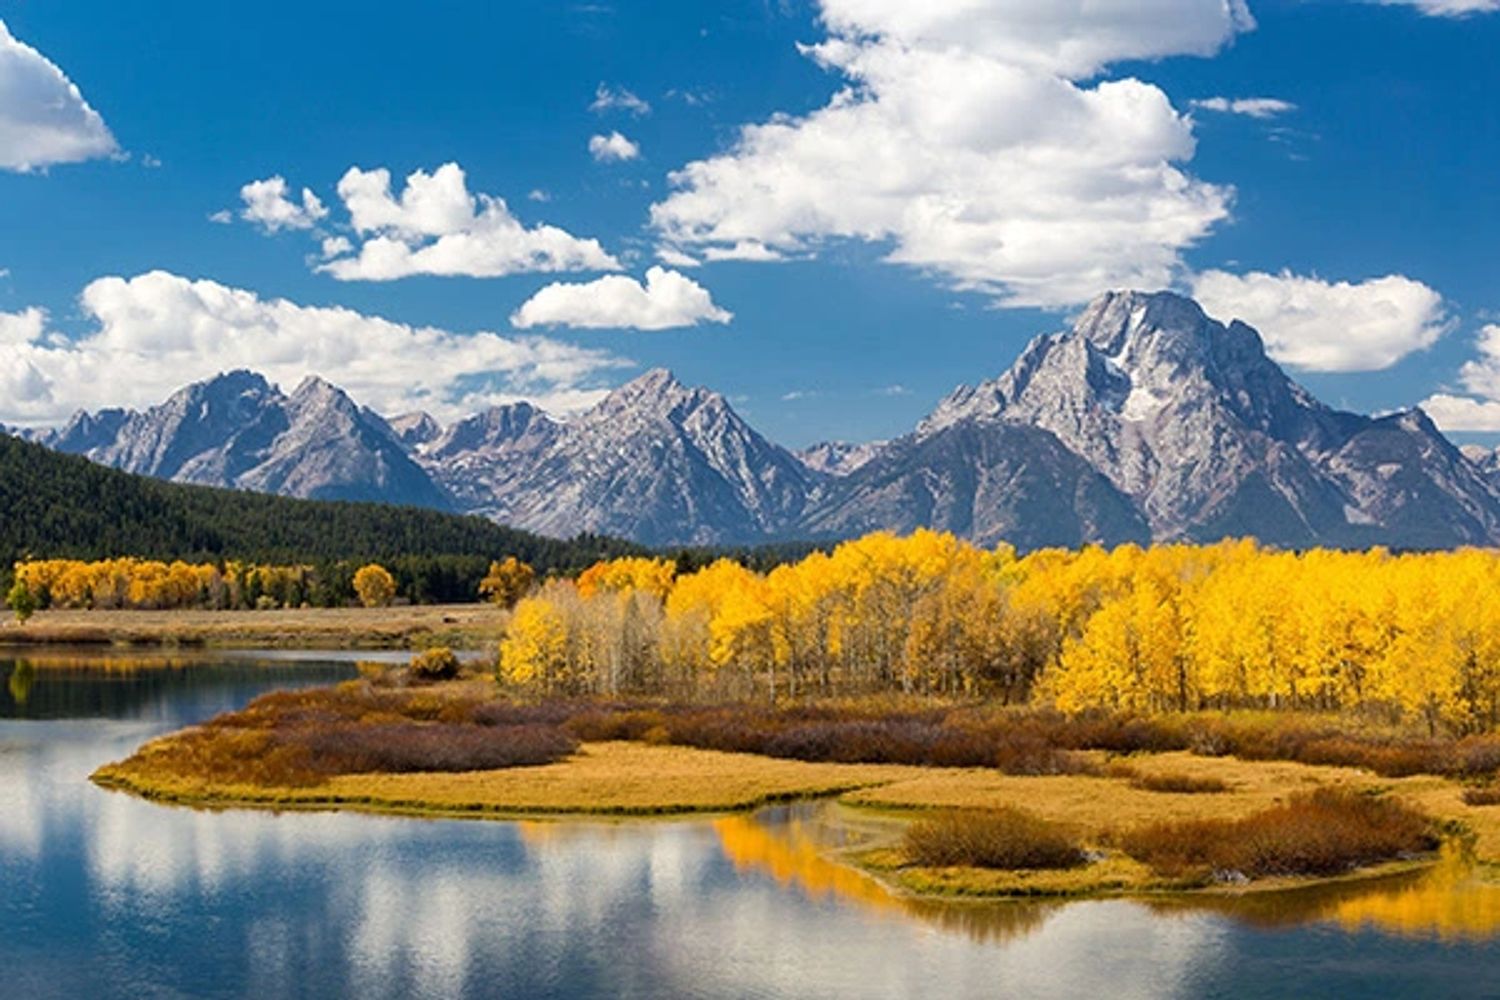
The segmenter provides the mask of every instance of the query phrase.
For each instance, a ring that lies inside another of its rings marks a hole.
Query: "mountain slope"
[[[567,542],[539,537],[472,517],[463,517],[422,509],[374,504],[310,501],[169,483],[116,470],[0,434],[0,561],[6,567],[23,556],[98,558],[126,555],[154,558],[234,558],[270,562],[381,559],[408,557],[466,556],[482,562],[511,553],[544,571],[578,569],[605,555],[640,551],[626,544],[596,537]]]
[[[370,500],[448,509],[451,502],[412,459],[390,426],[373,412],[358,406],[340,390],[321,379],[309,378],[289,397],[254,372],[236,371],[185,387],[162,404],[140,413],[109,409],[93,415],[82,413],[45,442],[58,450],[78,454],[122,470],[179,482],[253,490],[311,499]]]
[[[821,477],[745,423],[719,393],[683,386],[666,370],[654,370],[623,386],[577,418],[560,424],[529,408],[507,407],[454,426],[422,456],[435,478],[467,507],[502,521],[546,534],[565,535],[586,531],[629,537],[645,544],[733,544],[778,537],[797,521]]]
[[[816,445],[797,456],[761,437],[717,392],[684,386],[663,369],[647,372],[575,418],[556,419],[526,402],[493,408],[443,428],[423,413],[387,421],[320,379],[308,379],[290,397],[249,372],[234,372],[185,389],[143,414],[106,409],[34,438],[121,468],[166,478],[299,496],[373,500],[457,509],[555,537],[601,532],[653,545],[739,545],[800,538],[826,540],[881,529],[943,528],[985,543],[1009,540],[1021,547],[1253,536],[1274,545],[1433,547],[1500,543],[1500,457],[1458,451],[1419,410],[1374,418],[1327,408],[1269,359],[1257,332],[1240,322],[1217,323],[1190,300],[1168,293],[1119,292],[1098,298],[1068,330],[1036,338],[1006,372],[989,382],[958,388],[909,434],[888,443]]]
[[[922,526],[953,532],[987,546],[1006,541],[1023,550],[1049,546],[1075,547],[1088,542],[1149,542],[1149,528],[1130,502],[1101,475],[1044,430],[980,418],[959,421],[928,433],[900,438],[838,483],[827,500],[814,507],[801,525],[809,537],[839,538],[877,530],[910,531]]]
[[[1258,333],[1239,322],[1223,325],[1208,318],[1194,302],[1168,293],[1113,293],[1096,300],[1069,331],[1035,339],[1009,371],[992,381],[953,392],[913,434],[919,441],[967,424],[1044,430],[1098,472],[1137,508],[1155,538],[1205,541],[1249,534],[1274,544],[1434,546],[1482,543],[1500,537],[1500,493],[1418,412],[1377,419],[1332,410],[1318,402],[1266,356]]]

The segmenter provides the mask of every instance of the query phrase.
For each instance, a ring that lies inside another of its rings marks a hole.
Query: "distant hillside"
[[[515,555],[545,573],[578,570],[601,558],[640,551],[628,543],[591,535],[564,542],[501,526],[480,518],[449,515],[429,510],[379,504],[298,500],[270,495],[174,484],[127,473],[0,434],[0,576],[18,559],[28,557],[102,558],[123,555],[162,559],[240,559],[265,563],[434,560],[477,564],[504,555]]]

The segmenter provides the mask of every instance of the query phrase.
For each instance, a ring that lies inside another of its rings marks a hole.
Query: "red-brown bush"
[[[1071,868],[1083,864],[1086,859],[1081,846],[1064,828],[1018,809],[1005,808],[990,810],[952,810],[913,822],[905,832],[903,847],[911,863],[928,867],[972,867],[1011,870]]]
[[[1333,875],[1363,866],[1435,849],[1439,840],[1430,820],[1398,802],[1345,790],[1323,789],[1292,796],[1285,804],[1242,819],[1169,822],[1140,827],[1117,837],[1123,851],[1165,876],[1206,876],[1213,873],[1237,873],[1250,878],[1272,876]]]

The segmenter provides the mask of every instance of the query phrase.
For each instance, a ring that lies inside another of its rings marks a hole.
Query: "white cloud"
[[[1429,397],[1421,403],[1421,407],[1443,432],[1500,432],[1500,401],[1482,400],[1445,393],[1438,393]]]
[[[657,259],[671,267],[678,268],[696,268],[702,266],[702,261],[673,247],[667,246],[660,246],[655,249]]]
[[[241,218],[259,226],[268,233],[276,233],[283,229],[310,230],[328,215],[328,211],[319,198],[309,188],[303,188],[298,202],[289,198],[289,187],[283,176],[277,175],[269,178],[248,183],[241,188],[240,194],[244,207],[241,212]]]
[[[751,240],[742,240],[731,246],[709,246],[704,248],[704,258],[709,261],[733,261],[772,262],[786,260],[785,255],[768,247],[762,242]]]
[[[49,59],[11,34],[4,21],[0,19],[0,169],[27,172],[57,164],[72,163],[113,155],[118,151],[116,141],[100,115],[89,105],[76,85]]]
[[[1260,331],[1269,354],[1278,361],[1303,370],[1329,372],[1373,371],[1386,368],[1410,354],[1429,347],[1452,328],[1442,296],[1427,285],[1396,274],[1359,283],[1325,281],[1284,271],[1279,274],[1256,272],[1239,275],[1210,270],[1194,278],[1192,293],[1207,312],[1223,321],[1239,319]]]
[[[356,254],[332,259],[318,268],[340,280],[391,280],[417,275],[497,277],[520,273],[618,270],[621,264],[594,239],[578,238],[557,227],[543,224],[528,228],[512,215],[503,198],[469,192],[464,171],[454,162],[429,173],[419,170],[409,175],[399,199],[392,194],[390,172],[383,168],[368,171],[352,167],[338,183],[338,194],[348,212],[351,227],[364,239]]]
[[[322,238],[320,245],[321,254],[324,259],[339,257],[352,252],[354,248],[353,243],[347,238],[343,236],[331,236]]]
[[[1261,120],[1266,120],[1298,110],[1296,104],[1275,98],[1239,98],[1233,99],[1220,96],[1192,101],[1192,107],[1213,112],[1245,116]]]
[[[637,159],[640,155],[640,146],[616,130],[607,135],[598,134],[591,137],[588,146],[590,153],[597,162],[624,162]]]
[[[1477,357],[1465,363],[1460,371],[1459,378],[1462,388],[1472,395],[1467,397],[1445,392],[1430,397],[1421,405],[1444,431],[1500,431],[1500,323],[1483,326],[1476,339]]]
[[[653,223],[666,243],[688,253],[756,245],[779,254],[806,252],[832,238],[889,244],[888,260],[932,271],[957,287],[987,291],[1008,304],[1059,306],[1087,300],[1106,287],[1165,287],[1182,270],[1181,253],[1228,216],[1233,191],[1195,179],[1179,167],[1196,153],[1191,123],[1159,88],[1134,79],[1095,79],[1109,63],[1179,54],[1210,55],[1255,23],[1240,0],[951,0],[917,4],[904,0],[822,0],[829,40],[803,50],[848,83],[826,106],[803,117],[781,115],[743,128],[729,152],[689,164],[671,176],[675,191],[652,209]]]
[[[733,314],[715,305],[707,289],[679,273],[653,266],[647,272],[644,285],[629,277],[613,274],[585,284],[554,283],[542,289],[520,307],[511,318],[512,325],[522,330],[540,326],[561,326],[589,329],[615,329],[661,330],[698,325],[705,322],[725,324],[731,321]]]
[[[1500,11],[1500,0],[1378,0],[1385,6],[1408,6],[1416,8],[1422,13],[1428,16],[1455,18]]]
[[[601,82],[596,91],[595,99],[589,106],[590,110],[600,114],[615,110],[625,111],[638,117],[648,115],[652,110],[650,104],[626,88],[612,88]]]
[[[359,401],[387,414],[424,409],[446,419],[523,396],[566,412],[599,397],[590,385],[598,375],[627,363],[613,355],[537,336],[505,337],[489,331],[463,335],[431,327],[417,327],[337,307],[305,306],[218,284],[157,271],[131,278],[105,277],[88,284],[79,300],[94,329],[74,340],[49,331],[41,310],[0,315],[0,422],[34,424],[60,421],[79,408],[153,405],[186,383],[238,368],[251,368],[288,387],[310,374],[320,374],[347,390]]]

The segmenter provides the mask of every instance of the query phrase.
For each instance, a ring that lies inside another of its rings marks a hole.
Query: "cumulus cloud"
[[[241,188],[240,196],[244,205],[240,218],[260,226],[270,234],[285,229],[310,230],[328,215],[328,210],[314,192],[307,188],[302,189],[299,202],[289,198],[289,186],[283,177],[278,175],[248,183]]]
[[[1385,6],[1411,6],[1427,16],[1457,18],[1476,14],[1500,12],[1500,0],[1379,0]]]
[[[58,422],[78,409],[117,405],[140,407],[156,403],[184,384],[237,368],[252,368],[287,386],[311,373],[323,375],[378,411],[390,413],[423,409],[442,417],[454,417],[491,404],[527,398],[564,412],[590,404],[601,394],[590,387],[597,376],[628,363],[611,354],[536,336],[509,337],[486,331],[463,335],[432,327],[418,327],[337,307],[306,306],[215,283],[157,271],[131,278],[103,277],[86,286],[79,301],[93,328],[81,337],[69,338],[48,330],[46,314],[39,310],[0,315],[0,422],[30,424]]]
[[[1284,271],[1278,274],[1255,272],[1239,275],[1210,270],[1194,278],[1193,294],[1207,312],[1224,321],[1239,319],[1260,331],[1269,354],[1278,361],[1303,370],[1327,372],[1373,371],[1387,368],[1410,354],[1429,347],[1452,328],[1442,296],[1427,285],[1396,274],[1359,283],[1329,282]]]
[[[1464,364],[1459,373],[1459,384],[1471,395],[1463,396],[1448,392],[1437,393],[1423,402],[1422,407],[1444,431],[1500,431],[1500,325],[1491,324],[1483,327],[1476,338],[1477,356]]]
[[[613,88],[601,82],[596,91],[595,99],[589,106],[591,111],[597,114],[601,114],[616,110],[624,111],[638,117],[648,115],[652,110],[650,104],[626,88]]]
[[[1181,166],[1196,154],[1191,122],[1158,87],[1133,79],[1096,79],[1110,63],[1180,54],[1210,55],[1255,24],[1241,0],[952,0],[917,4],[904,0],[821,0],[828,39],[803,51],[847,83],[825,107],[804,116],[781,115],[743,128],[727,153],[686,165],[670,177],[675,191],[652,208],[652,223],[668,246],[702,255],[755,245],[776,254],[808,252],[829,239],[853,239],[889,245],[888,260],[933,272],[957,287],[987,291],[1007,304],[1059,306],[1086,300],[1105,288],[1167,286],[1182,269],[1181,254],[1228,216],[1233,191],[1192,178]]]
[[[637,159],[640,155],[640,146],[618,131],[612,131],[609,135],[597,134],[591,137],[588,148],[596,162],[624,162]]]
[[[715,305],[708,290],[680,273],[653,266],[647,271],[645,284],[626,276],[612,275],[584,284],[554,283],[542,289],[520,307],[510,320],[519,330],[541,326],[592,329],[614,329],[661,330],[709,323],[728,324],[733,314]]]
[[[118,151],[116,141],[100,115],[89,105],[76,85],[57,66],[36,49],[14,37],[0,19],[0,169],[27,172],[57,164],[72,163],[113,155]]]
[[[1448,432],[1500,432],[1500,401],[1478,399],[1446,393],[1436,393],[1422,402],[1421,407],[1441,430]]]
[[[528,228],[512,214],[503,198],[469,192],[464,171],[455,163],[448,163],[429,174],[419,169],[408,176],[399,198],[392,193],[390,172],[383,168],[366,171],[353,166],[338,183],[338,195],[349,215],[349,225],[363,240],[356,252],[327,261],[318,268],[340,280],[392,280],[415,275],[497,277],[520,273],[619,270],[620,264],[597,240],[577,237],[557,227],[543,224]]]
[[[1290,102],[1274,98],[1239,98],[1233,99],[1220,96],[1192,101],[1192,106],[1197,109],[1219,113],[1245,116],[1261,120],[1271,119],[1297,110],[1297,106]]]

